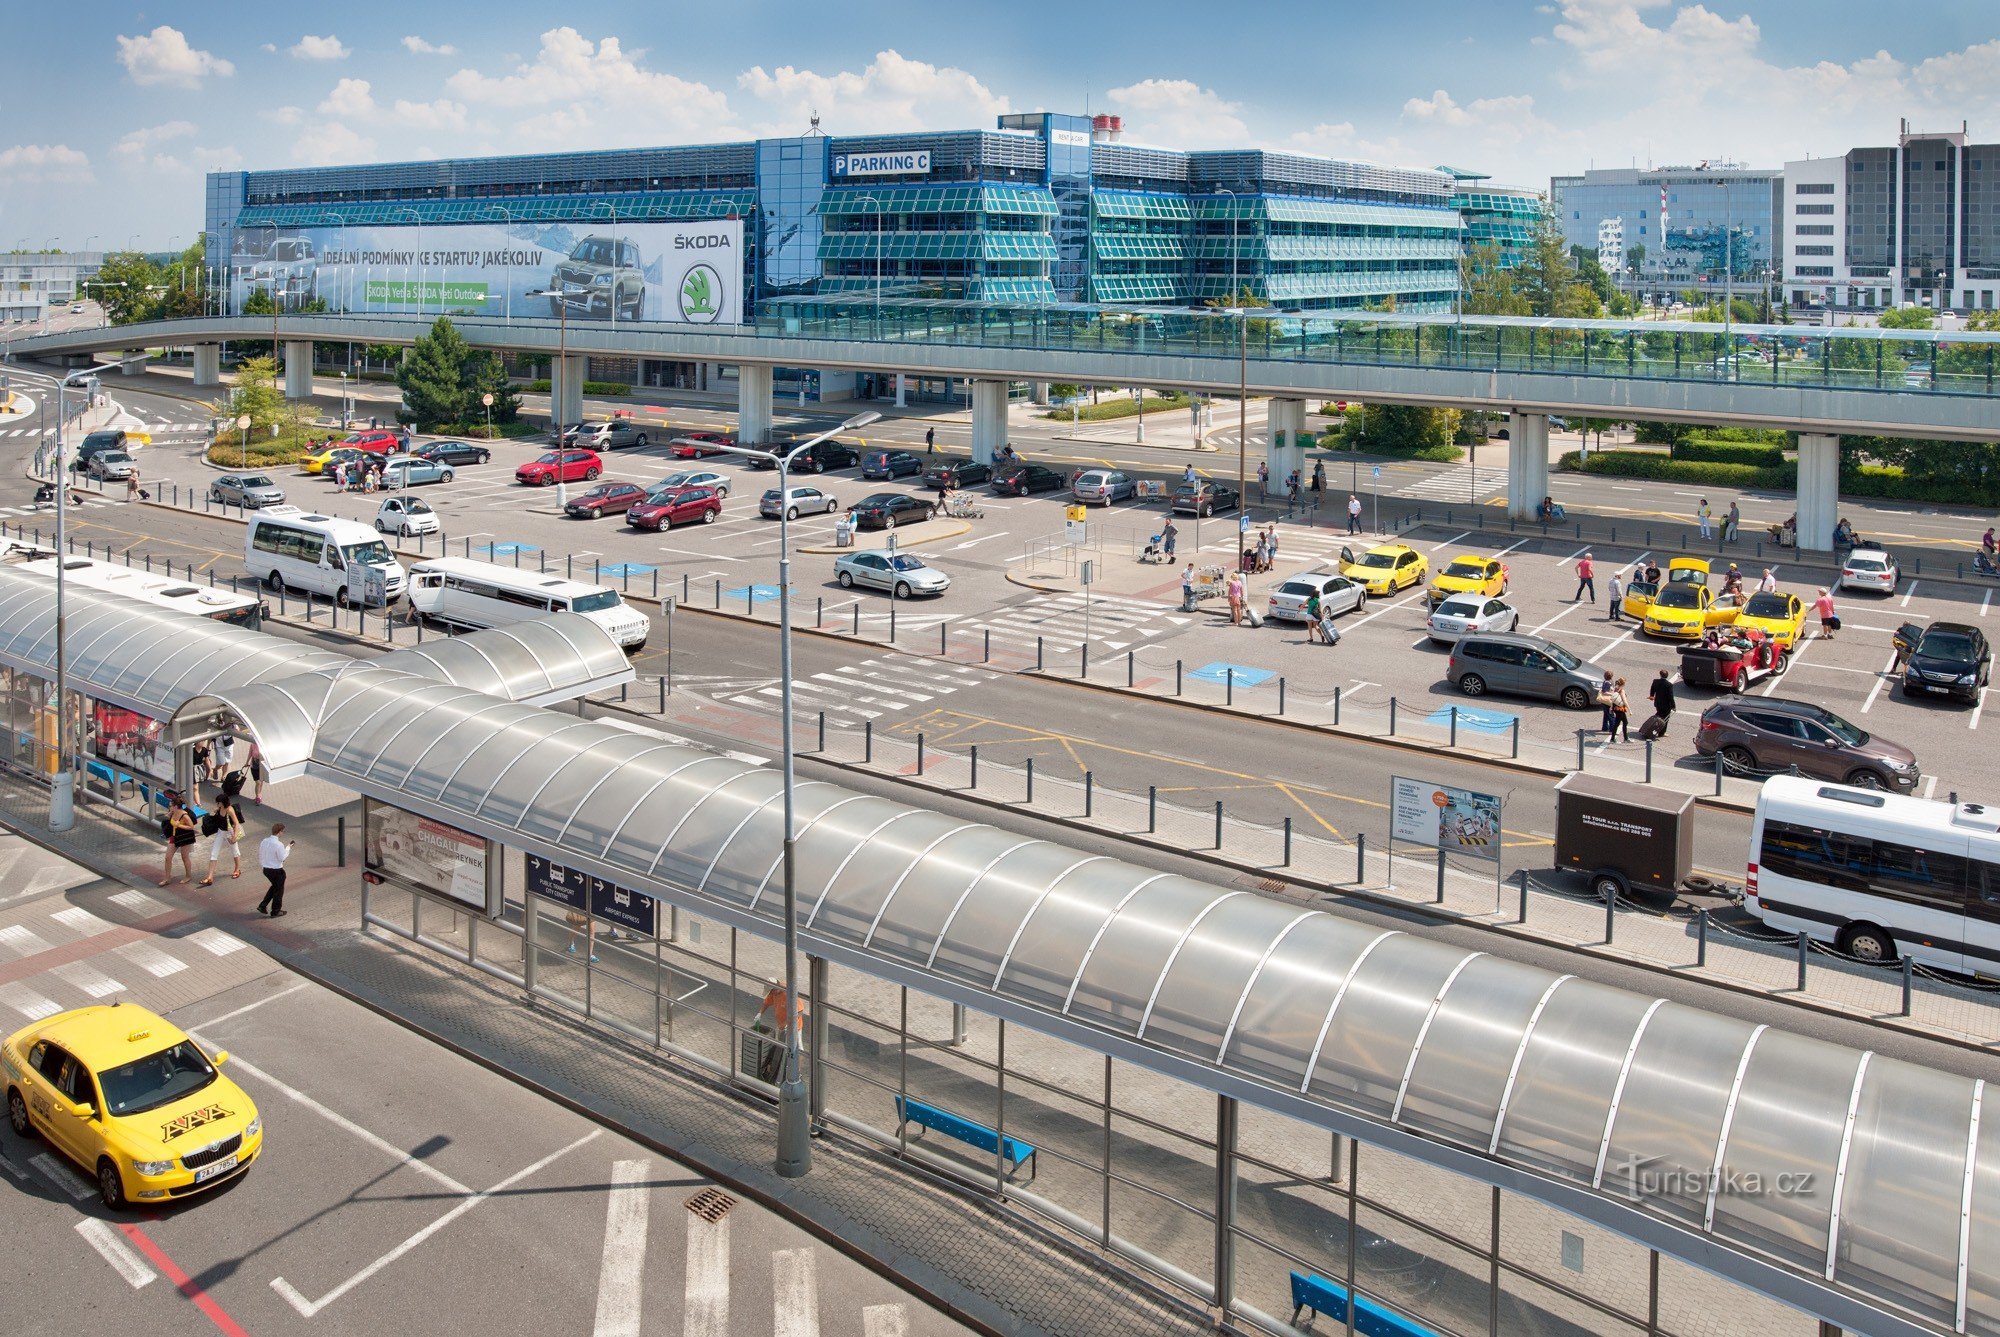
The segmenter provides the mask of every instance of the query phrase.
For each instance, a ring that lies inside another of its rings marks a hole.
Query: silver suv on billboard
[[[306,236],[276,238],[266,256],[253,265],[250,276],[251,286],[268,288],[281,308],[309,303],[316,295],[318,257],[313,241]]]
[[[608,320],[615,310],[619,319],[636,321],[644,318],[645,283],[640,252],[632,242],[594,234],[580,239],[569,255],[552,273],[549,289],[571,293],[571,297],[550,297],[551,315],[560,315],[565,304],[572,314]]]

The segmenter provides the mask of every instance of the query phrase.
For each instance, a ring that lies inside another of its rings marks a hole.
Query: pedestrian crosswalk
[[[795,710],[803,717],[818,712],[860,720],[875,720],[896,712],[925,706],[984,681],[982,671],[975,666],[900,654],[890,654],[827,671],[801,675],[793,683]],[[774,678],[759,686],[724,696],[731,703],[775,712],[781,709],[782,689]]]
[[[53,515],[55,505],[51,502],[42,504],[21,504],[9,506],[0,506],[0,515],[29,516],[44,514]],[[80,492],[73,493],[77,505],[87,508],[124,504],[108,498]]]
[[[194,966],[239,954],[247,945],[240,937],[211,926],[182,936],[160,937],[137,933],[114,919],[149,920],[172,912],[173,907],[134,888],[107,896],[99,914],[55,896],[19,907],[12,922],[0,926],[0,1032],[74,1008],[124,998],[137,998],[146,985],[180,976]],[[247,969],[262,970],[252,955],[242,959]]]
[[[1396,496],[1446,502],[1475,503],[1504,492],[1508,477],[1506,469],[1460,466],[1429,475],[1394,492]]]
[[[1141,644],[1190,624],[1193,619],[1172,606],[1120,596],[1073,593],[1041,593],[982,617],[959,624],[962,631],[982,635],[990,630],[995,645],[1032,652],[1039,639],[1046,650],[1071,649],[1087,641],[1096,648],[1118,651]]]

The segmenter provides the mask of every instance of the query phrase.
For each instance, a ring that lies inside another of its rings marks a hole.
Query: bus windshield
[[[342,546],[340,550],[345,559],[350,563],[357,563],[365,565],[385,565],[392,561],[389,550],[385,543],[379,540]]]

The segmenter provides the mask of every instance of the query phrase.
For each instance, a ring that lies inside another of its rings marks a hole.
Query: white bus
[[[81,587],[125,596],[148,604],[194,616],[255,629],[261,625],[263,607],[260,599],[222,587],[211,587],[161,573],[100,560],[70,556],[61,563],[64,579]],[[58,560],[53,551],[0,539],[0,556],[20,570],[55,580]]]
[[[2000,806],[1939,802],[1793,777],[1768,779],[1760,793],[1752,831],[1744,908],[1767,926],[1833,944],[1860,960],[1888,962],[1905,955],[1920,964],[1963,973],[2000,975]]]
[[[408,598],[413,613],[450,625],[476,629],[510,624],[555,612],[576,612],[596,622],[631,654],[643,649],[651,626],[647,616],[623,602],[618,590],[467,558],[442,557],[412,564]]]
[[[404,592],[404,571],[374,528],[360,522],[304,512],[291,505],[266,507],[251,514],[245,536],[245,562],[251,576],[276,590],[296,590],[330,597],[348,605],[387,606]]]

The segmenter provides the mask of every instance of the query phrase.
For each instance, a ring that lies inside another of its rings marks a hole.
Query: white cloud
[[[327,121],[315,125],[297,140],[293,147],[293,158],[301,165],[311,166],[351,164],[368,162],[376,156],[376,144],[374,140],[337,121]]]
[[[351,121],[373,121],[408,130],[465,129],[468,122],[465,105],[442,98],[429,102],[416,102],[400,99],[385,107],[374,99],[369,81],[343,77],[316,108],[321,114]]]
[[[193,123],[185,120],[176,120],[156,126],[134,130],[121,137],[114,146],[113,152],[126,157],[142,157],[163,144],[176,140],[193,136],[198,129]]]
[[[298,59],[320,61],[344,60],[353,52],[334,35],[318,36],[308,34],[303,36],[298,43],[288,49],[290,55]]]
[[[924,127],[953,128],[990,125],[994,117],[1009,110],[1009,102],[965,70],[910,59],[891,49],[879,52],[863,70],[824,74],[787,65],[769,71],[758,65],[738,76],[736,86],[761,105],[759,119],[769,134],[803,133],[814,111],[820,114],[827,129],[834,134],[856,134]]]
[[[418,55],[453,55],[457,53],[457,48],[450,44],[434,44],[419,36],[409,35],[401,38],[401,43],[410,53]]]
[[[138,129],[127,133],[114,144],[112,152],[119,164],[129,171],[193,176],[207,171],[228,170],[241,166],[241,155],[233,146],[215,147],[181,143],[195,137],[198,132],[194,123],[184,120],[175,120],[160,125]]]
[[[462,101],[520,113],[509,137],[516,143],[579,148],[578,130],[593,127],[590,147],[643,145],[695,141],[741,133],[733,121],[725,96],[711,87],[646,67],[643,51],[627,52],[616,36],[593,41],[567,25],[543,33],[536,55],[504,75],[490,76],[470,68],[460,69],[446,81],[446,91]]]
[[[304,110],[296,105],[283,105],[274,108],[270,108],[261,113],[264,118],[282,126],[294,126],[303,122]]]
[[[369,81],[356,78],[341,78],[317,108],[321,114],[343,117],[356,117],[372,115],[377,111]]]
[[[234,73],[233,63],[208,52],[191,47],[183,32],[162,24],[148,34],[136,37],[117,36],[118,59],[134,83],[142,85],[167,84],[196,89],[207,76],[226,77]]]
[[[1187,80],[1148,78],[1132,85],[1108,90],[1109,103],[1126,119],[1125,137],[1141,143],[1184,148],[1241,148],[1249,141],[1249,130],[1241,115],[1242,104],[1223,99],[1218,93]]]
[[[87,155],[66,145],[22,144],[0,150],[0,173],[14,180],[71,183],[84,183],[93,179]]]

